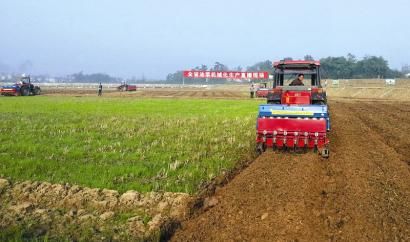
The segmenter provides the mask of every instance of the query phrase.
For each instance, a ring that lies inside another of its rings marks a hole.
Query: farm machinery
[[[329,155],[329,140],[326,133],[330,130],[330,121],[325,90],[322,88],[320,80],[320,61],[281,61],[274,63],[274,75],[273,88],[267,93],[267,104],[260,105],[256,129],[257,130],[256,147],[258,153],[262,153],[269,148],[275,150],[288,150],[313,149],[321,154],[326,159]]]
[[[266,98],[269,92],[268,82],[261,82],[259,85],[259,86],[256,91],[256,97],[261,98]]]
[[[39,95],[41,94],[41,90],[39,86],[34,86],[31,82],[30,76],[23,76],[18,82],[12,85],[4,86],[3,85],[0,89],[0,94],[6,96],[22,96]]]
[[[122,92],[125,91],[135,91],[137,90],[137,86],[135,85],[130,85],[126,83],[125,83],[121,84],[121,85],[117,87],[117,90]]]

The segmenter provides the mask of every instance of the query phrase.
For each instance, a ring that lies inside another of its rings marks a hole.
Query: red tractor
[[[12,85],[6,86],[2,86],[0,89],[0,94],[6,96],[22,96],[39,95],[41,94],[41,90],[39,86],[34,86],[31,82],[30,76],[25,76],[27,77],[22,77],[18,82]]]
[[[327,131],[330,131],[330,121],[327,104],[326,91],[321,87],[320,72],[320,61],[281,61],[274,63],[274,76],[273,89],[270,90],[267,96],[267,104],[260,105],[257,123],[257,136],[256,140],[258,153],[262,153],[268,148],[285,150],[290,149],[306,149],[311,148],[319,151],[324,158],[329,156]]]
[[[261,98],[266,98],[269,92],[270,88],[268,86],[268,82],[261,82],[259,85],[259,86],[256,91],[256,97]]]
[[[137,86],[135,85],[130,85],[126,83],[124,83],[117,87],[117,90],[122,91],[120,92],[127,91],[135,91],[137,90]]]

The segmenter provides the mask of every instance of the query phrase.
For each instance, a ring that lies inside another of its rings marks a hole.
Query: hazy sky
[[[334,1],[324,0],[297,1],[273,0],[210,0],[204,1],[196,0],[144,0],[0,0],[0,65],[6,65],[15,70],[26,60],[32,61],[32,73],[67,74],[83,70],[85,73],[101,72],[124,77],[132,76],[141,77],[144,73],[147,78],[164,78],[168,73],[202,64],[212,65],[216,60],[233,67],[240,65],[245,67],[261,60],[274,60],[289,56],[300,59],[306,54],[310,54],[316,58],[345,55],[349,52],[361,57],[367,54],[384,56],[393,68],[400,68],[402,64],[410,63],[410,0],[338,0]]]

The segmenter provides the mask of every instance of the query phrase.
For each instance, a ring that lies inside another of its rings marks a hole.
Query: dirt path
[[[261,156],[227,185],[216,192],[213,201],[216,205],[205,212],[182,224],[182,228],[173,236],[172,241],[410,241],[410,183],[409,154],[403,147],[408,147],[410,137],[399,134],[408,132],[410,118],[408,112],[397,113],[397,107],[382,104],[374,108],[371,103],[349,104],[334,101],[331,105],[333,128],[331,136],[331,156],[329,160],[323,160],[313,153],[299,155],[291,154],[275,154],[268,152]],[[392,117],[406,123],[395,130]],[[396,145],[392,143],[393,137],[398,136]],[[407,104],[399,110],[410,110]]]

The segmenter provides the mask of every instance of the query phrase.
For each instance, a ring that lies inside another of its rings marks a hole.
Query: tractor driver
[[[304,74],[298,74],[298,77],[289,84],[289,86],[304,86],[303,79],[304,81]]]

